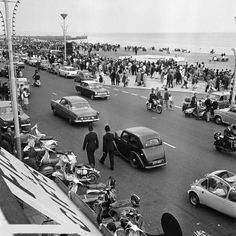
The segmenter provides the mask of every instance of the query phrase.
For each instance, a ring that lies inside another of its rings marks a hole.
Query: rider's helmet
[[[132,194],[131,197],[131,203],[133,207],[139,207],[140,205],[140,199],[136,194]]]

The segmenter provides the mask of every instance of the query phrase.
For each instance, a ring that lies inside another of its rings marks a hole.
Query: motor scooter
[[[154,111],[158,113],[159,114],[161,114],[163,109],[163,107],[160,100],[153,100],[153,103],[152,103],[148,100],[146,103],[146,109],[150,111]]]
[[[41,85],[41,81],[39,80],[34,80],[33,84],[31,85],[35,87],[40,87]]]
[[[224,137],[225,136],[220,133],[220,132],[216,132],[215,134],[214,132],[214,140],[215,138],[214,144],[217,151],[234,152],[236,151],[236,136],[229,137],[228,136],[226,140]]]
[[[194,116],[193,117],[202,119],[206,118],[206,108],[205,106],[201,106],[201,105],[197,108],[199,109],[198,111],[198,115],[197,112],[196,107],[193,107],[187,108],[184,110],[183,111],[186,117],[190,117]]]

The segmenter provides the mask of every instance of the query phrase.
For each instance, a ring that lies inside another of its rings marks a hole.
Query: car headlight
[[[96,95],[99,93],[95,92],[95,96]]]
[[[107,95],[109,95],[109,91],[107,91]]]

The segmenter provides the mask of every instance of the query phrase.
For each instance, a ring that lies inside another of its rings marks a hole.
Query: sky
[[[16,33],[20,35],[61,35],[63,21],[60,13],[68,13],[66,20],[67,34],[73,36],[92,33],[134,33],[141,32],[145,33],[168,32],[236,32],[236,21],[234,18],[236,15],[236,0],[20,0],[16,15],[16,21],[15,25]],[[5,11],[4,4],[1,0],[0,7],[5,19]],[[13,12],[14,2],[9,2],[10,15]]]

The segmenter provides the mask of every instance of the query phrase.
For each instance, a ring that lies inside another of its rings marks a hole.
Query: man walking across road
[[[113,141],[114,141],[114,134],[110,132],[110,128],[109,125],[106,125],[105,128],[106,133],[103,137],[103,155],[100,160],[100,163],[103,164],[107,156],[107,154],[109,154],[110,164],[110,169],[113,170],[114,170],[114,151],[115,149]]]
[[[98,150],[99,144],[99,143],[97,135],[93,130],[93,128],[92,124],[89,124],[88,128],[89,132],[85,137],[83,144],[83,150],[85,150],[86,148],[87,153],[88,161],[92,168],[96,167],[95,166],[95,160],[94,153],[97,148]]]

